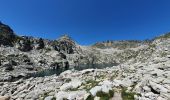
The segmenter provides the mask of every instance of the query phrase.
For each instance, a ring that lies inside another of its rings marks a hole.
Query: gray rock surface
[[[11,98],[11,100],[36,100],[38,99],[43,100],[43,99],[47,100],[54,99],[58,100],[67,99],[71,99],[82,100],[86,98],[91,100],[96,99],[101,99],[103,95],[108,98],[111,99],[114,94],[110,93],[115,91],[115,95],[118,95],[120,100],[125,97],[120,98],[120,94],[129,94],[133,96],[136,100],[166,100],[170,99],[170,52],[170,39],[167,34],[154,39],[151,41],[110,41],[102,43],[98,43],[94,45],[90,46],[83,46],[79,45],[69,37],[70,36],[65,35],[60,38],[53,41],[49,40],[23,36],[23,37],[15,35],[10,27],[1,23],[0,24],[0,100],[6,100],[2,98],[5,97]],[[116,90],[120,90],[118,91],[122,93],[117,93]],[[36,77],[39,75],[41,77]]]

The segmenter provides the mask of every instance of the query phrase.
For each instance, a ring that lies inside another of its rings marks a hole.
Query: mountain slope
[[[2,98],[1,96],[8,95],[13,99],[24,100],[30,100],[44,99],[48,100],[49,98],[58,100],[69,99],[74,99],[78,100],[85,99],[85,100],[102,99],[107,100],[113,97],[114,93],[117,94],[121,94],[122,100],[166,100],[170,99],[169,95],[170,95],[170,48],[170,42],[169,33],[156,38],[150,41],[113,41],[103,42],[97,43],[91,46],[82,46],[78,44],[72,39],[69,36],[65,35],[57,39],[52,41],[43,39],[24,36],[16,36],[10,27],[1,23],[0,26],[0,33],[1,37],[0,46],[0,99]],[[44,77],[40,77],[37,75],[44,76],[41,73],[45,73]],[[47,76],[52,74],[56,74],[58,75]],[[58,71],[61,73],[56,73]]]

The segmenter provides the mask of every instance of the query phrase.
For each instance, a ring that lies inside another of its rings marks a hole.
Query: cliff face
[[[15,39],[16,38],[14,33],[12,29],[7,25],[3,24],[0,22],[0,45],[5,45],[12,46]]]

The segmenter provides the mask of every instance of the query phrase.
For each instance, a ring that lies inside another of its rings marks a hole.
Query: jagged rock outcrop
[[[0,22],[0,45],[4,45],[13,46],[13,44],[16,38],[16,36],[13,31],[9,26],[4,24]]]
[[[75,43],[69,36],[65,35],[59,38],[59,39],[54,41],[53,44],[54,49],[57,51],[69,54],[72,54],[76,52],[76,44]]]
[[[21,41],[20,39],[19,41],[19,45],[18,49],[22,51],[27,52],[33,49],[32,44],[34,43],[31,43],[31,41],[29,37],[22,37]]]
[[[42,38],[41,38],[38,40],[38,44],[37,49],[39,50],[44,48],[45,46],[44,42]]]

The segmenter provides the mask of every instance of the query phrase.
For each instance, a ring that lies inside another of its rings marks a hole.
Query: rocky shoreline
[[[10,96],[12,100],[56,100],[54,99],[60,100],[67,99],[72,100],[76,99],[77,100],[92,100],[96,98],[100,99],[105,98],[107,98],[105,100],[113,98],[114,96],[115,91],[119,90],[122,94],[124,93],[121,98],[131,98],[137,100],[168,100],[169,98],[170,88],[169,83],[170,85],[169,79],[170,75],[169,74],[170,71],[162,71],[157,67],[152,67],[161,64],[159,63],[157,64],[150,65],[149,69],[148,66],[144,66],[144,64],[132,65],[130,66],[126,65],[126,68],[128,67],[128,70],[126,69],[121,66],[115,66],[111,68],[99,69],[87,69],[80,71],[73,70],[69,70],[65,71],[59,75],[55,75],[43,77],[31,78],[25,80],[21,79],[17,81],[13,82],[0,82],[1,87],[0,89],[3,90],[0,95],[5,95]],[[132,70],[131,66],[135,67],[137,68]],[[90,98],[92,99],[87,99]]]

